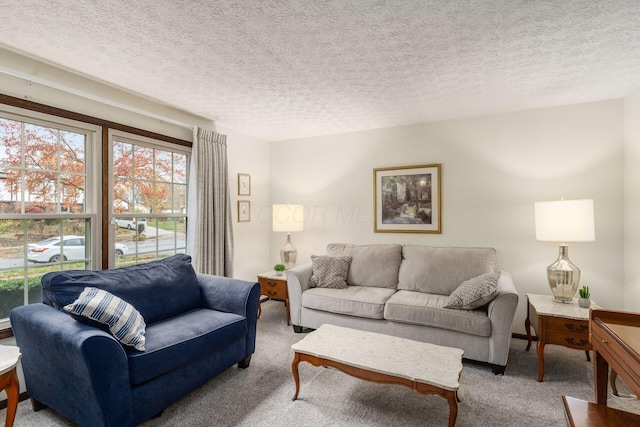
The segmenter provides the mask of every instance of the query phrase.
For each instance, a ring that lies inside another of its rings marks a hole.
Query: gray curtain
[[[194,157],[195,173],[191,176],[195,176],[195,220],[196,226],[191,234],[193,238],[192,253],[195,268],[199,273],[232,277],[233,255],[233,243],[232,220],[228,176],[226,135],[220,134],[211,130],[198,129],[192,152]]]

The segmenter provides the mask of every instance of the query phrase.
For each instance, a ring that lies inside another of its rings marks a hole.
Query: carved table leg
[[[457,392],[447,391],[446,394],[446,399],[448,400],[450,408],[449,422],[448,425],[450,427],[454,427],[456,422],[458,409],[457,398]]]
[[[527,344],[526,351],[529,351],[532,341],[531,329],[531,325],[529,317],[529,315],[527,315],[527,317],[525,321],[525,328],[526,330],[528,343]]]
[[[612,394],[615,396],[619,396],[618,390],[617,389],[616,382],[617,374],[615,370],[611,369],[610,378],[610,385],[612,390]]]
[[[537,353],[539,361],[539,373],[538,382],[543,382],[544,372],[545,374],[544,361],[544,348],[545,344],[544,341],[539,339],[538,341],[537,348]]]
[[[298,366],[300,362],[300,357],[299,353],[295,353],[294,358],[292,362],[292,370],[296,388],[295,394],[292,400],[294,401],[297,399],[299,391],[300,385]]]
[[[5,389],[7,396],[7,406],[5,427],[12,427],[15,419],[19,394],[19,382],[16,369],[15,368],[1,376],[0,381],[0,390]]]

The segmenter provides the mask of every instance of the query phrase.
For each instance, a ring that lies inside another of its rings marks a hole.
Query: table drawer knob
[[[271,296],[275,296],[279,293],[278,292],[269,290],[268,289],[267,294]]]
[[[602,343],[607,344],[608,344],[608,341],[604,339],[602,339]]]

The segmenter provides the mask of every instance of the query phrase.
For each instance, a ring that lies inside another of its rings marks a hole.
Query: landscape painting
[[[380,232],[441,233],[441,165],[437,164],[374,169],[374,215],[375,219],[374,232]]]

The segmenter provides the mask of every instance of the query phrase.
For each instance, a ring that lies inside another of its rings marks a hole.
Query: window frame
[[[98,237],[102,233],[100,220],[101,214],[101,207],[100,172],[102,168],[101,155],[103,142],[102,137],[101,127],[96,125],[4,104],[0,104],[0,117],[6,119],[85,135],[84,172],[85,185],[84,194],[84,212],[80,213],[62,212],[60,200],[56,199],[57,213],[25,213],[24,191],[21,195],[20,212],[8,213],[0,213],[0,220],[41,220],[52,219],[71,220],[75,219],[89,221],[90,225],[88,232],[90,248],[88,252],[89,257],[82,260],[68,261],[62,261],[61,264],[81,261],[86,263],[88,269],[102,269],[101,249]],[[27,237],[25,232],[24,246],[25,244],[24,262],[21,268],[23,271],[36,268],[27,261]],[[0,320],[0,333],[10,327],[10,321],[6,320]],[[24,291],[26,300],[28,296],[28,287]],[[19,170],[23,170],[27,167],[22,164]]]
[[[192,146],[189,147],[126,132],[115,129],[109,129],[107,141],[108,153],[107,167],[108,173],[108,203],[104,207],[106,211],[105,214],[108,218],[109,228],[108,233],[110,241],[116,242],[116,231],[118,227],[115,224],[116,218],[143,217],[147,218],[147,224],[153,222],[148,219],[167,218],[184,218],[185,222],[185,252],[187,247],[186,236],[186,232],[188,212],[188,200],[186,200],[184,213],[146,213],[136,214],[129,212],[118,214],[114,214],[113,210],[115,177],[113,159],[114,141],[121,142],[153,149],[158,149],[180,154],[186,155],[185,191],[185,196],[188,197],[190,160],[192,155]],[[115,251],[112,257],[110,256],[108,262],[109,268],[115,268]],[[156,247],[156,255],[162,252]]]

